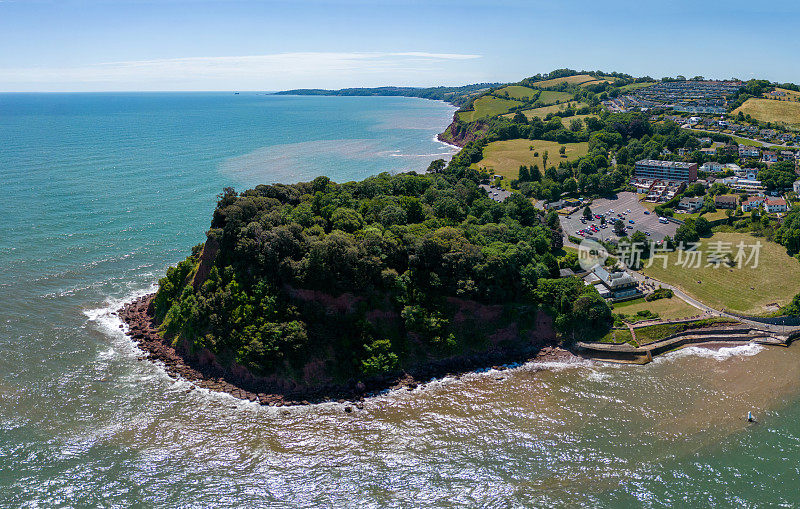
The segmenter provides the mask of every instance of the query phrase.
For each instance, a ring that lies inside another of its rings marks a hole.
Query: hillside
[[[594,289],[573,280],[548,279],[558,275],[561,238],[558,222],[547,221],[521,194],[501,203],[490,200],[477,185],[484,177],[474,170],[453,165],[440,173],[380,175],[358,182],[335,184],[324,177],[292,185],[263,185],[242,193],[226,190],[215,209],[207,240],[162,279],[149,311],[167,340],[200,369],[204,366],[254,392],[287,392],[305,396],[321,391],[343,390],[357,380],[383,380],[401,373],[423,373],[435,365],[450,366],[521,354],[555,340],[554,328],[580,336],[609,325],[610,311]]]

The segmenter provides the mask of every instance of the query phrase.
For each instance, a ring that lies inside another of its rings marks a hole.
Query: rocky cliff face
[[[456,111],[452,123],[446,128],[444,132],[438,135],[439,140],[456,146],[463,147],[469,142],[482,138],[488,128],[488,124],[481,121],[470,123],[463,123],[458,118],[458,114]]]
[[[147,358],[160,361],[171,376],[187,379],[203,387],[266,405],[300,404],[341,398],[358,399],[371,392],[393,387],[414,386],[421,380],[511,362],[522,362],[557,341],[552,318],[538,308],[520,313],[502,305],[488,305],[465,299],[449,298],[453,330],[456,334],[474,337],[476,348],[436,359],[427,355],[413,356],[406,365],[403,372],[380,378],[334,383],[331,371],[333,352],[319,352],[307,361],[296,378],[274,375],[258,376],[232,361],[221,358],[206,349],[196,350],[185,340],[178,339],[174,343],[164,339],[152,317],[151,296],[138,299],[122,308],[118,315],[129,327],[128,335],[145,351]],[[351,294],[334,297],[323,292],[291,291],[291,297],[301,307],[305,304],[320,306],[329,315],[351,315],[359,298]],[[396,331],[403,328],[401,315],[388,307],[367,312],[364,316],[377,330]],[[207,251],[209,258],[214,250],[213,246]],[[196,276],[195,283],[202,284]]]

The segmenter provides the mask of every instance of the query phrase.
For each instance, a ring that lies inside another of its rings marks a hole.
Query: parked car
[[[649,215],[650,213],[649,211],[645,210],[644,213],[645,215]]]

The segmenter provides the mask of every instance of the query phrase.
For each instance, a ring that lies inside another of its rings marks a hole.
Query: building
[[[675,181],[694,182],[697,178],[698,165],[694,163],[652,160],[641,160],[636,162],[635,166],[634,175],[639,178],[648,178]]]
[[[685,182],[678,181],[654,180],[646,194],[645,201],[652,202],[665,202],[670,200],[685,189]]]
[[[733,209],[737,208],[738,202],[738,197],[735,195],[719,195],[714,198],[715,207],[719,209]]]
[[[799,194],[800,196],[800,180],[793,182],[793,190],[794,192]]]
[[[753,179],[748,179],[740,177],[729,177],[721,180],[722,183],[732,188],[749,192],[760,192],[764,190],[764,186],[762,185],[761,181]]]
[[[689,197],[691,198],[684,197],[679,201],[678,208],[681,209],[686,210],[689,212],[694,212],[702,208],[704,202],[703,198],[699,197]]]
[[[739,145],[739,154],[740,158],[759,158],[761,153],[759,148],[754,146]]]
[[[765,198],[761,196],[752,196],[745,200],[742,204],[742,212],[749,212],[754,209],[758,209],[764,202]]]
[[[762,157],[762,161],[768,163],[773,163],[778,162],[778,155],[774,152],[768,151],[764,153]]]
[[[705,162],[700,168],[700,170],[705,172],[712,173],[721,172],[724,168],[724,164],[717,162]]]
[[[616,271],[610,272],[598,264],[593,267],[590,273],[585,280],[585,284],[593,284],[603,298],[608,298],[612,300],[619,300],[634,296],[640,293],[636,279],[624,271]]]
[[[769,213],[787,212],[787,204],[784,198],[780,198],[766,197],[764,204],[765,210]]]

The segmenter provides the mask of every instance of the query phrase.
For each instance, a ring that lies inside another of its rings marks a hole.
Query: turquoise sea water
[[[170,380],[159,367],[139,360],[136,348],[121,334],[111,311],[126,299],[149,290],[168,265],[181,260],[207,229],[217,193],[226,185],[242,189],[261,183],[307,180],[324,173],[341,182],[384,171],[418,170],[453,151],[433,138],[452,118],[453,108],[442,103],[408,98],[283,97],[249,94],[0,94],[0,165],[4,194],[0,202],[0,507],[103,506],[451,507],[474,506],[697,506],[800,505],[800,349],[686,349],[646,367],[618,367],[583,362],[526,364],[522,369],[446,379],[414,391],[382,395],[351,415],[334,403],[287,410],[260,407]],[[741,417],[752,409],[762,422],[749,427]]]

